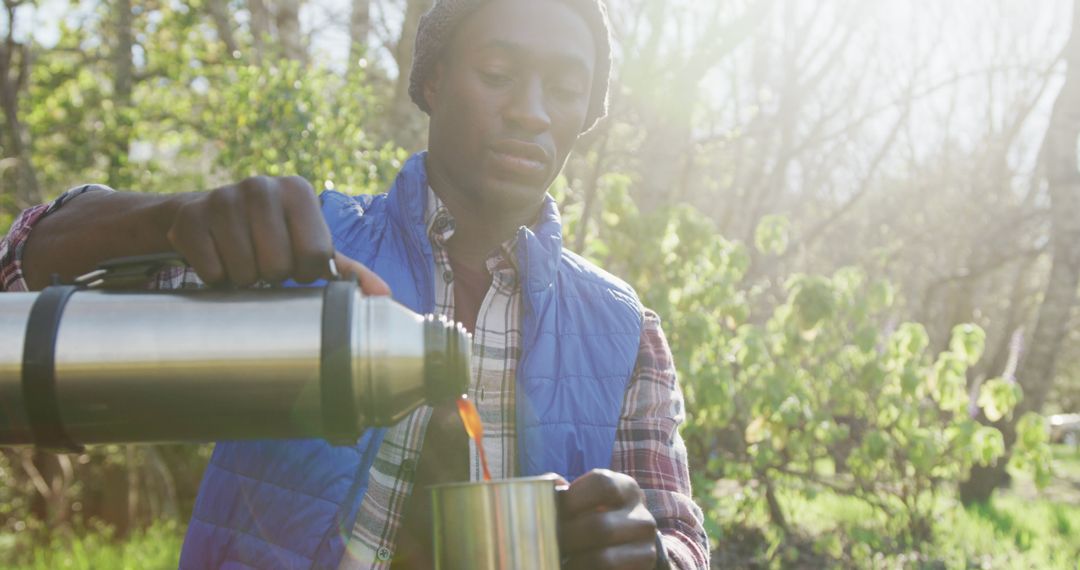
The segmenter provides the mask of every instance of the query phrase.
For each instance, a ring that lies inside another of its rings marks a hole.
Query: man
[[[559,215],[547,191],[579,136],[604,116],[611,59],[606,17],[601,0],[438,0],[420,24],[410,92],[417,105],[430,115],[429,150],[410,159],[387,195],[353,198],[328,191],[319,202],[307,182],[297,178],[253,178],[209,192],[174,196],[127,194],[86,186],[22,214],[2,247],[5,288],[42,287],[53,273],[68,278],[109,257],[173,250],[183,254],[193,270],[162,276],[158,286],[176,286],[196,280],[245,286],[260,281],[319,278],[331,257],[358,277],[368,294],[388,294],[418,312],[440,312],[464,323],[474,334],[472,396],[485,423],[485,445],[495,478],[555,472],[572,482],[560,502],[560,549],[566,568],[707,568],[708,550],[700,509],[692,502],[684,447],[677,430],[685,414],[669,351],[656,315],[641,306],[631,287],[562,248]],[[430,506],[424,486],[479,477],[477,459],[452,406],[419,409],[392,429],[367,431],[355,447],[335,447],[321,441],[219,442],[205,476],[181,557],[181,567],[429,568],[431,564]]]

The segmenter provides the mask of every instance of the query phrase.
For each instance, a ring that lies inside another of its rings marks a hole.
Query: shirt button
[[[380,547],[377,552],[377,558],[381,561],[385,561],[391,559],[391,551],[385,547]]]
[[[449,284],[453,282],[453,273],[451,270],[447,270],[445,271],[444,271],[442,276],[443,276],[444,281]]]
[[[401,468],[404,474],[411,475],[415,472],[416,468],[416,461],[412,459],[406,459],[402,461]]]

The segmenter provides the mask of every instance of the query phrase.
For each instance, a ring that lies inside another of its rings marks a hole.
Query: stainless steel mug
[[[422,403],[453,400],[465,392],[469,381],[469,337],[461,326],[416,314],[386,297],[365,297],[353,281],[332,281],[322,288],[174,291],[92,291],[73,286],[52,286],[40,293],[0,293],[0,445],[35,444],[46,449],[78,449],[80,444],[105,443],[320,437],[342,444],[354,443],[367,426],[390,426]]]
[[[542,476],[484,482],[445,484],[431,487],[433,511],[435,562],[438,570],[559,570],[560,560],[557,537],[556,476]]]

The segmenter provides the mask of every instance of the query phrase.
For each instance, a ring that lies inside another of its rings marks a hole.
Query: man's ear
[[[444,72],[444,63],[438,62],[425,81],[423,88],[423,97],[429,109],[433,110],[435,109],[442,77]]]

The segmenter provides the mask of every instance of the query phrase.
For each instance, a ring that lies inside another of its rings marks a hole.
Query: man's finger
[[[364,265],[350,258],[339,252],[335,251],[333,259],[339,274],[345,276],[354,278],[359,282],[362,292],[367,295],[378,296],[387,296],[391,295],[391,290],[384,280]]]
[[[599,570],[608,569],[631,570],[650,570],[655,567],[657,557],[655,539],[645,542],[627,544],[609,548],[595,549],[568,556],[562,568],[572,570]]]
[[[289,177],[279,181],[288,229],[292,244],[294,279],[302,284],[322,277],[334,252],[330,233],[320,211],[317,196],[306,180],[298,177]]]
[[[253,246],[258,267],[258,274],[261,279],[273,283],[284,281],[292,275],[293,270],[292,247],[283,206],[277,196],[263,186],[247,194],[247,208]]]
[[[655,539],[656,525],[655,520],[643,504],[634,509],[587,513],[572,519],[563,519],[558,528],[560,551],[564,556],[600,548],[640,542],[649,542]]]
[[[215,246],[224,265],[225,273],[232,284],[242,287],[250,286],[258,280],[258,269],[247,220],[247,213],[242,201],[234,198],[228,199],[223,198],[213,203],[214,207],[210,209],[211,224],[210,230]]]
[[[560,517],[564,519],[571,518],[583,513],[592,511],[617,509],[632,503],[641,501],[641,494],[639,486],[630,476],[607,470],[599,469],[591,471],[574,481],[562,496]]]
[[[568,487],[569,483],[563,476],[557,473],[551,472],[540,475],[541,478],[549,477],[554,479],[553,483],[557,488],[562,487]]]
[[[226,280],[224,267],[208,230],[197,222],[192,220],[182,219],[180,223],[174,224],[167,233],[167,237],[175,250],[184,257],[202,281],[209,285],[223,284]]]

